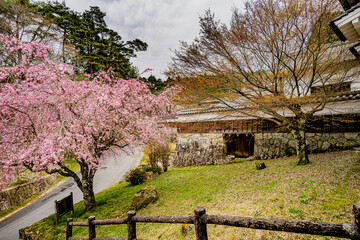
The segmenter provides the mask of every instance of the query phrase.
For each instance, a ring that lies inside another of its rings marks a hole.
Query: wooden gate
[[[225,137],[227,150],[227,154],[234,155],[237,157],[248,157],[253,155],[254,153],[254,136],[251,134],[227,134]]]

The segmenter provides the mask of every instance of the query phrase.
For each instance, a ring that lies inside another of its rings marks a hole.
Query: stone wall
[[[36,234],[30,231],[29,233],[27,230],[26,228],[20,229],[19,232],[19,239],[22,240],[40,240],[40,239],[38,235],[40,234],[38,233],[36,233]]]
[[[0,201],[2,202],[0,205],[0,211],[2,211],[6,210],[20,202],[25,200],[33,195],[38,192],[43,191],[48,187],[54,183],[55,183],[58,178],[58,174],[52,174],[54,175],[49,175],[42,178],[38,181],[31,182],[12,187],[3,191],[4,192],[0,192]]]
[[[172,164],[175,166],[191,166],[198,165],[221,164],[226,163],[231,159],[225,157],[226,144],[222,134],[204,133],[182,133],[178,135],[175,153]],[[254,158],[269,159],[294,155],[296,154],[296,147],[292,134],[288,133],[255,133],[254,136],[255,140],[254,147]],[[354,132],[348,132],[346,133],[307,133],[307,142],[310,153],[314,153],[337,150],[348,149],[353,147],[360,146],[360,133]]]
[[[284,156],[288,156],[296,154],[295,142],[292,135],[289,133],[255,133],[255,147],[254,154],[257,158],[266,159],[275,158]],[[327,151],[331,151],[339,149],[348,149],[353,147],[360,146],[360,133],[354,132],[348,133],[307,133],[307,142],[309,149],[310,153],[323,152]]]
[[[176,145],[175,155],[172,164],[175,166],[189,166],[200,165],[221,164],[227,161],[224,155],[224,151],[225,145],[224,140],[222,134],[202,133],[197,133],[193,134],[178,134]]]

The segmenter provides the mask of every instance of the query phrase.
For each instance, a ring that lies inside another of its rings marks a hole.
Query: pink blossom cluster
[[[103,152],[113,146],[126,147],[132,147],[154,139],[161,141],[167,132],[163,119],[169,116],[172,106],[169,97],[169,90],[157,96],[151,93],[146,84],[135,79],[126,80],[118,78],[111,71],[103,72],[89,76],[75,76],[71,66],[50,61],[51,49],[36,42],[24,43],[0,34],[0,43],[7,48],[10,54],[15,54],[19,51],[23,52],[21,61],[17,66],[0,68],[0,189],[6,184],[14,180],[16,176],[17,170],[25,166],[35,171],[44,171],[48,172],[65,167],[65,158],[72,157],[77,161],[84,161],[93,168],[97,168],[100,163],[100,157]]]

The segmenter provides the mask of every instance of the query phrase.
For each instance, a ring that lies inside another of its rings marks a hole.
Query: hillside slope
[[[173,168],[155,179],[138,186],[130,186],[123,181],[97,194],[98,207],[85,214],[83,204],[76,205],[74,221],[85,221],[88,216],[95,215],[97,219],[113,218],[126,216],[132,196],[145,185],[155,185],[160,194],[160,199],[146,208],[138,211],[136,215],[193,215],[193,211],[196,206],[204,206],[208,214],[217,215],[228,215],[254,217],[320,221],[340,223],[353,221],[352,208],[353,203],[360,201],[360,153],[356,151],[345,151],[310,155],[312,164],[304,166],[295,165],[298,160],[294,157],[269,160],[265,161],[267,168],[262,170],[255,170],[255,161],[244,161],[232,164],[195,167]],[[337,239],[313,236],[218,226],[208,226],[209,239]],[[181,233],[181,224],[137,224],[138,239],[196,239],[193,230],[186,234]],[[56,227],[52,216],[30,227],[33,231],[38,232],[45,239],[65,239],[65,219],[71,215],[67,214]],[[97,237],[114,236],[126,237],[126,225],[122,226],[97,226]],[[87,227],[74,227],[74,236],[87,236]]]

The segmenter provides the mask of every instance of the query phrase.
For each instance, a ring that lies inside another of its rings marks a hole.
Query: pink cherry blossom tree
[[[82,192],[87,211],[96,205],[93,187],[94,176],[101,163],[100,158],[103,152],[113,147],[117,147],[121,149],[133,147],[153,139],[161,140],[167,129],[163,119],[169,115],[172,107],[168,90],[157,96],[152,94],[146,84],[135,79],[125,80],[117,78],[111,71],[103,72],[93,75],[75,75],[70,66],[49,60],[53,51],[48,47],[35,42],[26,43],[0,34],[0,45],[8,50],[9,54],[16,54],[20,52],[23,57],[21,63],[14,67],[0,67],[0,189],[6,184],[14,180],[19,169],[26,168],[34,172],[58,173],[63,176],[72,177]],[[80,176],[70,169],[66,163],[68,158],[73,158],[79,166]]]

